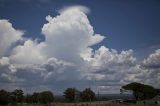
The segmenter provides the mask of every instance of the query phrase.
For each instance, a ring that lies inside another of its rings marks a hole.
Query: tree
[[[39,96],[39,102],[44,104],[53,102],[54,101],[54,97],[52,92],[48,91],[44,91],[40,93]]]
[[[17,102],[15,103],[19,102],[18,103],[22,102],[24,98],[23,93],[23,91],[19,89],[17,89],[13,91],[10,96],[11,96],[12,103],[13,102]]]
[[[93,101],[95,98],[95,94],[90,88],[86,88],[85,90],[81,92],[80,96],[83,102],[84,101]]]
[[[75,88],[67,88],[64,93],[65,98],[70,102],[73,102],[75,100],[76,90]]]
[[[155,88],[149,85],[147,85],[139,83],[134,82],[129,84],[128,84],[124,86],[122,86],[122,88],[128,90],[132,90],[133,92],[134,97],[135,95],[136,100],[150,99],[156,96],[157,94],[157,92]]]
[[[7,105],[9,102],[9,93],[8,92],[4,90],[0,90],[0,105]]]

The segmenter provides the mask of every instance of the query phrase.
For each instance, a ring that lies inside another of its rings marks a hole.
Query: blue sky
[[[155,46],[159,46],[160,38],[160,30],[159,32],[160,24],[160,4],[159,0],[134,0],[136,1],[130,0],[112,0],[114,1],[108,0],[102,0],[101,2],[96,0],[88,1],[90,0],[79,0],[81,1],[69,0],[66,1],[62,0],[49,0],[45,1],[45,0],[40,1],[20,0],[13,1],[7,0],[1,0],[0,13],[1,18],[9,19],[12,23],[14,27],[18,29],[25,30],[26,32],[25,36],[32,38],[44,38],[41,34],[41,28],[45,22],[45,18],[49,13],[53,16],[57,16],[57,10],[66,6],[78,5],[82,5],[86,6],[90,8],[91,12],[88,16],[91,23],[94,27],[95,32],[97,32],[107,37],[100,45],[103,44],[111,48],[119,50],[133,49],[138,50],[142,48],[148,49],[147,48]]]
[[[10,90],[16,88],[20,88],[28,92],[34,91],[35,89],[42,90],[48,89],[54,91],[58,94],[68,87],[78,87],[80,90],[86,87],[90,87],[96,91],[101,88],[101,93],[118,93],[120,86],[134,81],[149,84],[159,88],[160,84],[159,82],[160,78],[160,0],[100,0],[102,1],[94,0],[26,0],[0,0],[0,70],[1,68],[0,77],[0,84],[3,89],[7,88]]]

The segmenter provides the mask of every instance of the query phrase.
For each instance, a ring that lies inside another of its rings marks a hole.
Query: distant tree
[[[7,105],[9,102],[9,93],[8,92],[4,90],[0,90],[0,105]]]
[[[157,92],[155,88],[149,85],[142,84],[140,83],[134,82],[129,84],[128,84],[124,86],[122,86],[122,88],[128,90],[132,90],[133,92],[134,97],[135,95],[136,100],[150,99],[156,96],[157,94]]]
[[[18,89],[14,90],[13,93],[12,91],[10,95],[11,97],[11,101],[13,102],[17,102],[15,103],[19,102],[17,103],[23,102],[24,97],[23,92],[22,90]]]
[[[76,93],[76,89],[74,88],[67,88],[64,93],[65,98],[70,102],[73,102],[75,99]]]
[[[85,90],[81,92],[80,96],[83,102],[84,101],[91,101],[95,100],[95,94],[90,88],[86,88]]]
[[[54,101],[54,97],[52,92],[50,91],[44,91],[40,93],[39,94],[39,102],[44,104],[53,102]]]

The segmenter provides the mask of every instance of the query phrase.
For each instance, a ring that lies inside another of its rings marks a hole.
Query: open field
[[[140,101],[135,104],[131,103],[118,103],[111,101],[102,101],[98,102],[93,102],[89,103],[91,102],[87,102],[73,103],[58,103],[44,104],[28,104],[22,103],[24,104],[11,105],[7,105],[10,106],[160,106],[160,105],[155,105],[154,102],[155,101],[147,101],[146,104],[143,104],[143,101]]]

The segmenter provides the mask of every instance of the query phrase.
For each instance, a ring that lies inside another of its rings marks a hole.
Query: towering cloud
[[[43,25],[42,32],[45,37],[45,41],[40,43],[38,43],[35,41],[28,40],[24,42],[24,45],[17,46],[13,51],[12,55],[11,56],[11,60],[15,63],[25,63],[27,64],[32,63],[36,64],[37,63],[42,63],[48,59],[54,57],[58,59],[63,59],[61,60],[77,63],[81,63],[82,61],[81,54],[87,49],[91,46],[96,44],[102,41],[105,37],[98,34],[95,34],[93,28],[90,23],[88,19],[86,13],[90,10],[86,7],[80,6],[73,6],[75,7],[70,7],[60,10],[60,15],[59,15],[55,17],[47,16],[46,19],[49,22]],[[31,53],[29,57],[26,57],[27,53]]]
[[[46,40],[45,42],[47,47],[46,50],[47,54],[51,57],[53,56],[59,59],[61,59],[67,61],[76,62],[76,63],[81,61],[80,54],[86,49],[90,46],[94,45],[102,41],[105,37],[98,34],[95,34],[93,28],[90,23],[85,13],[86,13],[90,10],[88,8],[81,6],[73,6],[75,7],[70,7],[60,10],[60,15],[59,15],[55,17],[47,16],[46,18],[48,21],[48,23],[44,24],[43,29],[42,27],[42,32],[45,36]]]

